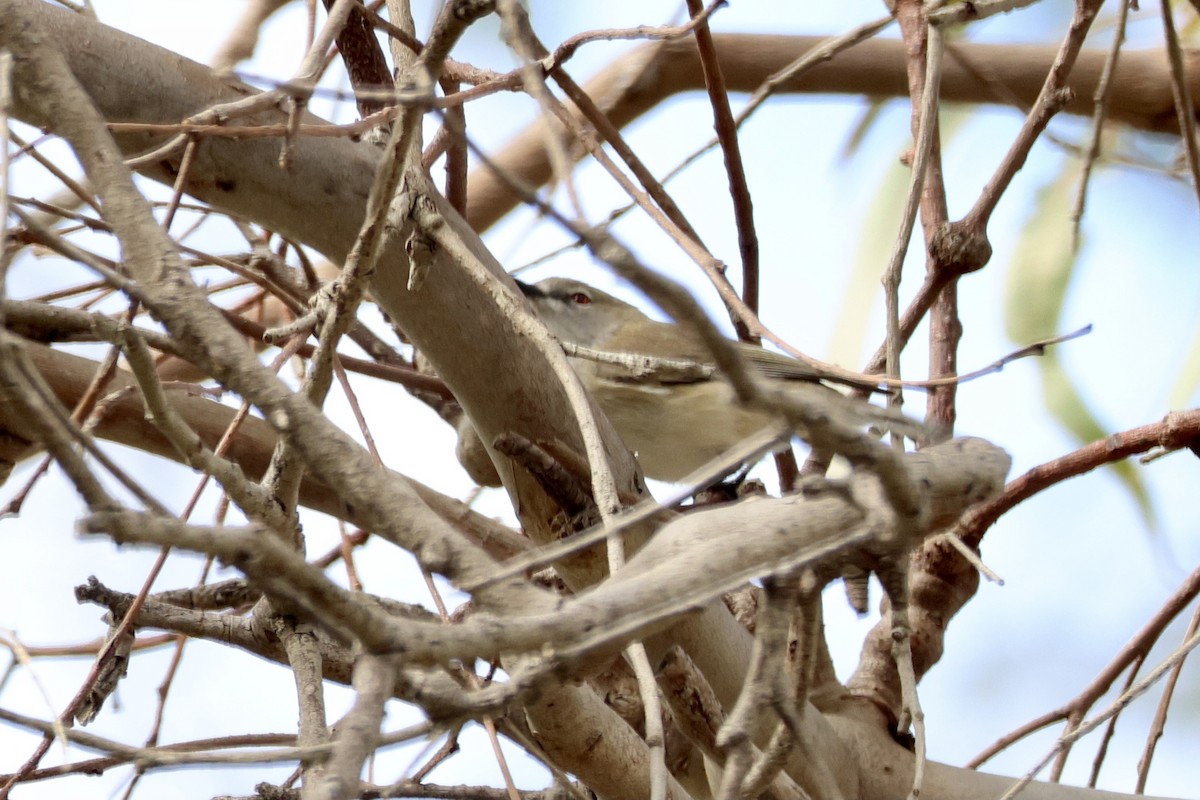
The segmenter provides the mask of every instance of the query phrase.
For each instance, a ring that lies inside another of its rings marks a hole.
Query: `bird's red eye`
[[[589,295],[583,292],[576,292],[571,297],[573,302],[579,305],[589,305],[592,301]]]

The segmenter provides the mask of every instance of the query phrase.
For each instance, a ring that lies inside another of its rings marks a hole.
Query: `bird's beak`
[[[533,298],[544,297],[545,293],[540,288],[517,279],[514,279],[514,281],[521,292],[528,298]]]

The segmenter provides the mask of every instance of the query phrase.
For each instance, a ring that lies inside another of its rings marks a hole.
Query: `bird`
[[[681,325],[653,320],[638,308],[579,280],[554,276],[534,284],[516,282],[542,323],[563,343],[613,356],[604,359],[568,354],[572,366],[625,443],[635,453],[646,477],[676,483],[745,439],[769,427],[779,427],[779,421],[768,412],[742,404],[715,366],[709,350],[696,330]],[[887,409],[842,396],[828,386],[829,382],[877,392],[878,384],[828,374],[796,359],[743,342],[732,343],[758,377],[782,382],[795,391],[852,405],[854,421],[866,424],[904,418]],[[636,364],[638,355],[656,366],[641,368]]]

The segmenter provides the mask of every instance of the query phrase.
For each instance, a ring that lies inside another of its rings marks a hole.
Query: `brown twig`
[[[886,355],[885,373],[890,380],[900,379],[900,354],[908,339],[900,337],[899,291],[903,265],[915,225],[918,208],[927,195],[926,180],[931,173],[938,173],[936,163],[940,83],[943,59],[942,37],[939,30],[931,27],[927,32],[928,43],[923,74],[919,83],[921,94],[912,96],[913,114],[913,150],[910,179],[899,231],[896,236],[883,277],[887,326],[884,348]],[[889,406],[898,411],[903,401],[899,389],[889,397]],[[901,446],[901,439],[895,439],[894,444]]]
[[[468,151],[465,139],[467,126],[465,104],[460,104],[446,110],[442,129],[438,133],[439,138],[445,136],[445,174],[444,195],[453,208],[465,217],[468,209],[468,182],[469,166]],[[460,83],[444,76],[440,82],[444,93],[449,96],[459,91]]]
[[[1175,28],[1169,0],[1161,0],[1165,45],[1170,66],[1171,84],[1177,117],[1180,124],[1187,162],[1192,178],[1193,189],[1200,199],[1200,150],[1194,125],[1195,114],[1183,55]]]
[[[1114,714],[1105,727],[1095,751],[1093,759],[1092,768],[1088,783],[1089,788],[1095,788],[1099,778],[1099,773],[1107,754],[1108,748],[1114,737],[1119,715]],[[1135,684],[1142,668],[1145,664],[1147,653],[1141,653],[1134,657],[1120,691],[1123,694],[1128,693]],[[1065,748],[1051,769],[1050,778],[1055,782],[1060,782],[1066,763],[1069,750]]]
[[[175,646],[169,665],[156,694],[158,700],[150,732],[145,741],[145,747],[152,747],[158,744],[164,717],[166,702],[182,661],[183,655],[189,639],[182,635],[175,635]],[[224,459],[232,443],[234,437],[249,413],[249,404],[243,403],[213,450],[213,456],[218,459]],[[212,474],[204,474],[181,514],[181,519],[188,520],[195,509]],[[144,773],[138,772],[125,791],[126,798],[130,797]],[[292,357],[286,350],[275,361],[274,367],[277,371]],[[144,365],[140,377],[143,381],[154,381],[154,372]],[[237,600],[229,596],[228,592],[217,591],[209,593],[215,597],[220,595],[222,604]],[[210,557],[205,563],[204,574],[201,578],[202,585],[213,562]],[[162,414],[161,396],[157,405],[147,401],[147,408],[154,407]],[[175,425],[181,425],[183,420],[176,420]],[[222,509],[227,508],[227,503],[222,503]],[[138,610],[131,605],[130,612]],[[166,427],[160,423],[160,429]],[[163,557],[167,554],[164,548]]]
[[[39,165],[45,169],[73,193],[75,197],[98,213],[100,213],[100,207],[93,194],[77,181],[69,176],[57,165],[38,150],[34,143],[27,142],[14,132],[9,130],[8,135],[21,149],[21,153],[27,153],[37,161]]]
[[[1113,79],[1125,40],[1125,33],[1129,10],[1133,0],[1119,0],[1119,8],[1110,50],[1094,96],[1095,108],[1092,119],[1091,133],[1082,165],[1080,179],[1070,216],[1072,223],[1072,236],[1073,250],[1078,251],[1080,240],[1080,228],[1086,201],[1087,190],[1092,172],[1100,153],[1102,135],[1112,95]]]
[[[157,513],[167,514],[165,509],[112,462],[57,402],[12,335],[3,329],[4,320],[0,316],[0,345],[4,351],[4,393],[7,401],[25,410],[33,433],[62,466],[92,509],[115,508],[116,504],[97,480],[76,449],[79,445],[147,507]],[[55,721],[55,733],[47,732],[31,754],[0,788],[0,798],[7,798],[13,787],[38,766],[57,733],[62,733],[72,724],[77,714],[93,701],[93,692],[101,676],[109,667],[117,652],[117,644],[132,635],[133,621],[162,565],[166,552],[164,548],[126,615],[115,627],[79,689]]]
[[[1079,0],[1073,22],[1040,94],[1021,131],[972,211],[961,222],[925,226],[930,258],[925,282],[899,326],[904,337],[911,335],[906,323],[914,328],[921,315],[913,313],[928,302],[933,309],[931,323],[931,375],[954,374],[958,338],[961,334],[954,292],[956,279],[966,272],[982,267],[990,257],[990,245],[986,242],[985,227],[990,211],[1027,155],[1028,151],[1055,111],[1067,101],[1063,87],[1098,5],[1097,0]],[[914,639],[918,676],[941,656],[945,624],[975,592],[979,575],[945,545],[931,542],[920,551],[910,572]],[[948,387],[930,397],[927,418],[946,427],[954,425],[953,387]],[[921,21],[924,5],[907,11],[911,17],[899,16],[911,52],[922,37]],[[922,204],[922,220],[945,219],[944,190],[930,194],[928,185]],[[875,367],[885,361],[882,347],[870,366]],[[910,68],[910,84],[920,80],[916,70]],[[941,188],[940,174],[935,178],[925,176]],[[966,539],[969,545],[977,546],[978,540]],[[890,666],[880,659],[883,670]],[[878,640],[873,630],[871,642]]]
[[[728,94],[709,24],[705,20],[697,25],[694,33],[701,66],[714,118],[714,125],[724,158],[737,231],[743,271],[742,299],[748,308],[757,315],[759,294],[759,247],[757,234],[754,227],[752,201],[737,135],[737,128],[729,103]],[[735,318],[734,322],[740,339],[750,341],[757,341],[747,327]],[[687,8],[694,19],[703,13],[702,0],[687,0]]]
[[[896,4],[895,12],[906,47],[906,70],[911,106],[911,128],[914,143],[924,143],[918,155],[924,162],[925,174],[914,178],[919,183],[921,220],[927,252],[927,273],[941,272],[942,261],[935,246],[938,233],[947,223],[948,213],[940,146],[940,129],[936,112],[941,83],[942,49],[937,45],[930,51],[930,39],[940,46],[941,33],[929,31],[928,11],[924,3],[905,0]],[[956,374],[957,368],[957,348],[961,333],[955,283],[951,278],[933,298],[930,316],[929,376],[934,379]],[[926,423],[942,437],[949,438],[952,434],[955,417],[955,387],[951,385],[931,391],[926,404]],[[889,369],[897,368],[902,344],[899,337],[900,325],[898,305],[890,310],[889,333],[884,348]],[[936,85],[926,86],[927,69],[936,77]],[[898,291],[898,265],[893,278]]]
[[[1073,92],[1068,86],[1068,79],[1090,27],[1103,0],[1076,0],[1076,9],[1066,35],[1034,105],[1000,165],[985,186],[975,204],[961,222],[974,235],[983,235],[992,212],[1014,177],[1024,164],[1034,143],[1044,130],[1052,117],[1073,98]]]
[[[142,133],[150,135],[187,135],[212,136],[236,139],[279,138],[292,134],[302,136],[353,138],[393,121],[400,113],[398,108],[390,107],[352,123],[341,124],[325,123],[301,123],[292,131],[287,123],[237,126],[207,122],[151,123],[127,123],[109,122],[107,127],[114,133]],[[443,99],[434,101],[435,105],[449,106],[454,104]]]
[[[1200,595],[1200,568],[1188,576],[1162,606],[1080,693],[1065,704],[1034,719],[998,740],[965,765],[969,768],[976,769],[1002,750],[1030,734],[1056,722],[1066,720],[1072,728],[1076,727],[1090,708],[1109,691],[1112,685],[1124,670],[1132,665],[1138,665],[1146,656],[1165,631],[1168,625]]]
[[[1163,734],[1168,710],[1178,684],[1184,661],[1180,660],[1172,670],[1165,685],[1147,738],[1142,757],[1139,759],[1137,783],[1134,792],[1143,795],[1156,745]],[[1183,638],[1186,641],[1192,638],[1200,627],[1200,606],[1194,612]]]
[[[929,388],[952,384],[960,385],[992,373],[1000,372],[1004,367],[1013,362],[1028,357],[1039,357],[1044,355],[1047,347],[1057,345],[1091,333],[1093,327],[1089,324],[1071,332],[1035,342],[1018,349],[983,367],[961,374],[923,381],[903,381],[899,384],[907,388]],[[883,385],[891,385],[885,381]]]
[[[364,89],[391,87],[392,77],[383,53],[375,37],[371,19],[361,5],[355,5],[350,11],[345,23],[338,32],[336,38],[337,48],[356,94],[356,100],[360,116],[364,118],[383,109],[385,105],[377,97],[359,93]],[[331,10],[336,0],[323,0],[327,12]]]
[[[165,212],[162,224],[164,231],[169,232],[172,223],[187,187],[188,178],[195,160],[198,143],[197,137],[189,137],[172,191],[172,195]]]
[[[19,326],[23,334],[31,338],[53,341],[75,342],[96,341],[116,342],[116,323],[104,315],[25,301],[7,301],[4,305],[11,322]],[[443,382],[435,376],[420,372],[402,363],[381,363],[339,354],[339,358],[345,370],[401,384],[411,389],[432,394],[446,400],[452,400],[453,396]],[[225,318],[232,327],[250,338],[261,341],[266,332],[265,326],[232,311],[223,311]],[[182,357],[182,352],[170,337],[160,332],[138,328],[136,332],[156,350]],[[294,354],[309,359],[316,348],[312,344],[298,343]]]
[[[1168,450],[1189,449],[1200,456],[1200,410],[1193,410],[1169,413],[1162,421],[1114,434],[1085,446],[1064,456],[1033,468],[1008,484],[1000,496],[973,509],[963,516],[956,527],[964,542],[976,548],[989,527],[1017,504],[1065,480],[1085,473],[1105,464],[1113,463],[1156,448]]]

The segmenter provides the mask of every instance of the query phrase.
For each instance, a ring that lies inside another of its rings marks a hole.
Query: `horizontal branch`
[[[693,42],[688,39],[649,44],[617,60],[583,87],[616,127],[623,128],[674,95],[705,90],[699,55]],[[942,102],[1013,105],[1024,111],[1032,107],[1057,54],[1057,46],[968,43],[948,49],[941,81]],[[776,93],[850,95],[868,98],[907,98],[904,44],[900,40],[876,38],[856,45],[773,87]],[[1164,55],[1156,50],[1124,51],[1111,83],[1109,118],[1143,131],[1178,133],[1169,66]],[[753,93],[771,77],[827,41],[825,37],[720,33],[713,40],[728,90]],[[542,186],[552,177],[544,145],[547,134],[544,120],[536,122],[517,135],[493,159],[500,170],[529,186]],[[489,169],[477,169],[469,178],[468,220],[478,230],[485,230],[516,206],[518,199],[505,182]],[[1094,96],[1108,53],[1100,48],[1081,51],[1066,84],[1072,96],[1064,109],[1067,113],[1089,116],[1094,112]],[[1200,72],[1194,59],[1188,59],[1188,84],[1196,106],[1200,108]]]
[[[368,651],[403,653],[411,663],[444,663],[452,659],[492,658],[515,653],[540,654],[550,645],[556,662],[607,652],[650,634],[751,578],[806,569],[830,581],[847,565],[888,553],[902,553],[918,543],[897,536],[898,528],[878,477],[860,470],[846,483],[778,499],[755,499],[682,516],[662,528],[656,537],[609,580],[591,591],[553,606],[547,599],[523,615],[478,612],[460,625],[448,626],[391,618],[335,584],[277,539],[247,530],[201,527],[136,512],[94,512],[82,522],[86,533],[107,533],[121,543],[163,544],[213,555],[242,571],[261,590],[305,611],[329,630],[359,640]],[[1002,450],[979,439],[962,439],[931,447],[903,458],[914,484],[921,487],[927,533],[956,519],[968,506],[998,492],[1011,460]]]
[[[181,455],[147,417],[132,374],[117,368],[108,386],[109,406],[93,430],[94,436],[179,462]],[[505,526],[473,510],[462,503],[398,473],[392,473],[393,479],[407,481],[419,497],[436,513],[475,540],[496,559],[506,559],[528,549],[529,541]],[[65,407],[74,407],[94,377],[97,364],[88,359],[38,344],[26,343],[25,351]],[[221,403],[181,391],[168,392],[176,411],[210,447],[218,444],[237,411]],[[256,417],[247,417],[230,445],[226,455],[255,480],[265,472],[278,436],[264,420]],[[369,527],[360,510],[347,504],[344,498],[320,480],[309,475],[301,488],[301,504],[364,528]],[[30,447],[15,440],[28,426],[9,406],[0,403],[0,429],[8,440],[0,440],[0,461],[29,457]]]
[[[1169,413],[1162,421],[1114,434],[1078,449],[1066,455],[1035,467],[1008,484],[1000,496],[967,512],[956,528],[964,542],[971,546],[978,546],[986,530],[1011,508],[1038,493],[1068,479],[1091,471],[1103,465],[1117,462],[1156,449],[1171,450],[1188,449],[1200,457],[1200,409]]]
[[[404,245],[415,229],[410,216],[388,236],[371,281],[370,294],[415,344],[457,398],[485,443],[511,431],[531,441],[556,441],[582,454],[582,439],[567,397],[542,351],[528,337],[497,334],[513,331],[512,319],[498,306],[496,291],[519,295],[501,266],[465,222],[430,185],[412,185],[408,189],[441,218],[450,235],[459,237],[479,269],[468,270],[442,247],[434,248],[429,272],[419,288],[409,289],[410,260]],[[185,191],[215,207],[277,231],[341,264],[356,242],[381,155],[372,145],[340,139],[299,137],[288,142],[289,169],[278,167],[281,141],[206,138],[195,147]],[[64,48],[61,54],[71,75],[105,121],[180,122],[214,106],[244,99],[256,91],[183,57],[83,17],[35,0],[6,0],[0,19],[0,44],[17,45],[22,32],[16,22],[6,28],[3,17],[26,20],[42,30],[47,42],[88,41],[88,48]],[[289,420],[288,439],[303,451],[309,467],[365,516],[373,516],[375,531],[390,527],[401,537],[414,535],[383,510],[404,500],[376,480],[365,452],[315,418],[303,404],[283,394],[278,382],[253,373],[241,339],[235,348],[224,319],[219,326],[191,288],[174,319],[161,319],[179,345],[192,347],[189,360],[220,359],[200,366],[258,407],[272,426]],[[22,120],[60,134],[67,133],[67,117],[80,103],[46,103],[55,97],[43,84],[48,71],[25,66],[30,57],[16,59],[14,114]],[[536,540],[550,539],[557,506],[528,474],[504,461],[500,466],[528,534]],[[644,495],[633,458],[605,419],[600,429],[623,496]],[[142,175],[172,185],[180,167],[181,154],[170,152],[139,162]],[[162,145],[161,137],[130,133],[113,137],[124,154],[143,153]],[[184,299],[163,293],[160,278],[138,275],[144,302]],[[279,109],[267,108],[230,124],[273,124],[287,119]],[[99,162],[88,159],[107,131],[89,133],[87,148],[75,150],[91,173]],[[192,326],[204,327],[205,348],[195,348],[198,339]],[[431,546],[430,542],[409,540],[414,552]],[[212,347],[216,337],[227,343],[228,350]],[[303,121],[322,121],[308,114]]]

